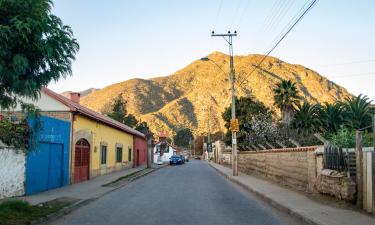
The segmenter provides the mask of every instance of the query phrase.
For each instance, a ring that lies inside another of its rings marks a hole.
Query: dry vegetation
[[[229,94],[229,75],[225,74],[212,63],[198,60],[169,76],[155,78],[147,80],[139,79],[134,79],[115,84],[96,91],[84,97],[81,101],[83,105],[100,112],[105,112],[112,103],[114,98],[120,95],[128,102],[127,110],[143,121],[147,121],[153,131],[164,129],[172,134],[182,127],[189,127],[196,135],[207,131],[207,123],[209,116],[208,109],[211,105],[211,128],[214,132],[225,130],[221,114],[230,103]],[[312,70],[299,65],[290,64],[273,57],[268,57],[258,69],[254,67],[261,59],[263,55],[250,55],[246,56],[236,56],[234,60],[236,71],[236,94],[240,96],[253,95],[267,106],[273,108],[273,86],[281,79],[289,79],[296,82],[302,96],[312,103],[332,102],[336,100],[341,100],[349,94],[345,88],[339,86]],[[215,51],[208,57],[229,73],[229,56]],[[256,69],[252,74],[248,76],[254,68]],[[240,82],[246,77],[245,82]],[[241,87],[237,83],[242,83]]]

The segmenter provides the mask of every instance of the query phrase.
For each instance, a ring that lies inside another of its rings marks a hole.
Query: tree
[[[319,118],[319,106],[317,105],[312,105],[305,101],[302,105],[298,105],[295,112],[293,121],[292,122],[292,127],[297,130],[298,133],[308,135],[306,134],[311,134],[319,130],[321,126],[321,121]]]
[[[128,114],[126,108],[126,106],[127,102],[122,99],[121,96],[118,96],[114,101],[114,102],[112,106],[112,110],[108,113],[107,112],[107,116],[130,127],[135,128],[138,123],[137,119],[132,114]]]
[[[367,96],[365,94],[364,96],[360,94],[358,97],[352,96],[354,97],[346,97],[344,102],[343,105],[343,110],[344,122],[347,127],[354,129],[362,129],[371,125],[371,119],[372,113],[370,107],[371,102]]]
[[[142,121],[144,122],[139,122],[135,127],[136,130],[146,135],[150,132],[150,129],[147,123],[148,122]]]
[[[238,147],[247,145],[246,140],[247,135],[246,126],[256,115],[263,114],[272,117],[273,112],[262,103],[254,99],[254,97],[240,97],[238,100],[237,96],[235,100],[236,108],[236,118],[238,119],[240,132],[237,133],[237,139]],[[230,145],[232,140],[231,135],[231,131],[229,130],[230,126],[231,114],[231,105],[225,109],[222,115],[225,122],[225,126],[228,130],[225,135],[224,140],[227,145]]]
[[[28,97],[34,99],[38,98],[41,88],[46,87],[51,80],[56,81],[71,74],[71,66],[76,54],[79,50],[79,46],[70,27],[63,24],[59,18],[51,13],[52,0],[25,0],[21,1],[13,0],[0,0],[0,107],[5,108],[10,108],[21,102],[21,97]]]
[[[338,102],[332,104],[326,103],[325,104],[320,106],[319,109],[319,116],[321,123],[322,129],[326,132],[331,133],[335,133],[340,129],[343,124],[343,110],[342,103]]]
[[[173,138],[174,143],[176,146],[185,147],[189,147],[190,141],[194,139],[194,137],[190,129],[188,128],[184,128],[179,130],[178,130],[176,134]]]
[[[273,89],[274,95],[274,105],[275,105],[281,110],[282,116],[282,121],[288,125],[291,123],[295,107],[298,105],[301,98],[297,89],[296,84],[289,80],[281,80],[280,82],[275,85],[277,86]]]

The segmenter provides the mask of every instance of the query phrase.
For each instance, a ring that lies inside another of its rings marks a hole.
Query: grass
[[[117,179],[116,180],[106,184],[102,185],[104,187],[114,186],[119,183],[121,183],[127,181],[132,178],[139,174],[144,173],[146,169],[142,169],[142,170],[131,173],[121,177]]]
[[[70,204],[72,202],[60,201],[52,201],[44,204],[38,205],[33,206],[26,202],[21,200],[8,200],[0,203],[0,225],[25,225],[30,224],[31,221],[44,217],[57,211]]]

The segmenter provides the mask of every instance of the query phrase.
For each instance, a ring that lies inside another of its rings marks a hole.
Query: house
[[[167,136],[166,132],[161,132],[159,135],[159,141],[154,144],[153,153],[153,163],[159,164],[162,163],[169,162],[170,157],[177,154],[177,149],[173,147],[167,141]]]
[[[30,146],[27,152],[23,150],[8,146],[0,143],[0,198],[27,195],[49,190],[69,184],[69,165],[70,137],[71,123],[46,116],[42,116],[37,119],[33,118],[27,119],[28,126],[32,129],[33,135],[29,138]],[[15,117],[11,114],[13,119],[16,124],[21,117],[21,114]],[[2,119],[8,119],[9,113],[7,117]]]
[[[36,104],[45,114],[71,121],[72,125],[71,138],[70,179],[72,183],[77,183],[101,175],[114,171],[132,167],[133,165],[134,153],[138,160],[140,165],[144,157],[143,153],[147,150],[142,146],[145,141],[145,135],[138,131],[99,113],[93,111],[79,104],[80,97],[80,93],[70,93],[69,99],[46,88],[42,90],[42,95],[39,101],[41,104]],[[46,103],[50,108],[45,110],[42,103]],[[134,152],[135,145],[139,151]]]
[[[46,88],[43,88],[40,97],[37,101],[27,101],[38,107],[43,115],[71,123],[70,129],[69,174],[70,183],[76,183],[84,181],[94,177],[114,171],[132,167],[134,156],[140,160],[138,165],[142,165],[144,151],[145,135],[140,132],[125,125],[106,116],[91,110],[79,104],[80,98],[80,93],[69,93],[69,99]],[[133,151],[135,147],[139,149],[139,153]]]

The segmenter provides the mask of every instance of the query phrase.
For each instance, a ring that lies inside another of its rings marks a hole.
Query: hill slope
[[[129,112],[135,115],[143,121],[147,121],[154,132],[165,128],[170,134],[183,127],[189,127],[196,135],[207,131],[207,122],[210,117],[211,128],[214,132],[225,130],[221,114],[230,103],[229,59],[227,55],[215,51],[208,57],[228,73],[224,74],[218,67],[211,62],[195,61],[184,68],[169,76],[155,78],[147,80],[141,79],[134,79],[111,85],[96,91],[82,98],[81,103],[94,110],[105,113],[116,97],[120,95],[128,102],[127,108]],[[259,68],[254,67],[261,59],[263,55],[249,55],[247,56],[235,56],[234,60],[236,72],[236,96],[245,96],[251,94],[271,108],[273,107],[273,95],[272,90],[276,82],[282,79],[289,79],[296,82],[301,94],[310,102],[331,102],[337,99],[342,100],[346,95],[350,95],[345,88],[339,86],[312,70],[299,65],[290,64],[273,57],[267,57]],[[211,105],[211,116],[208,109]],[[248,77],[253,69],[256,70]]]

